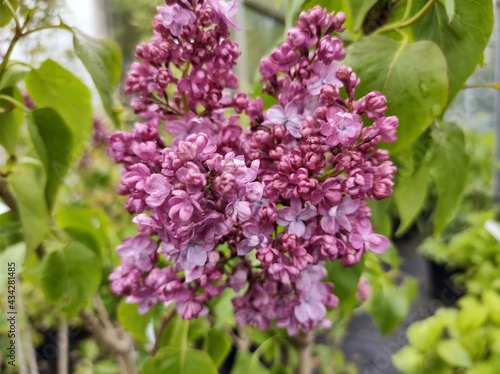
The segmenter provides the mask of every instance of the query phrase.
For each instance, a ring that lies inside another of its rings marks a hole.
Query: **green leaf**
[[[405,373],[412,374],[419,374],[424,372],[424,356],[420,353],[413,347],[409,346],[406,346],[392,356],[392,361],[395,367]]]
[[[11,155],[15,154],[17,144],[19,136],[19,132],[24,119],[24,114],[23,110],[9,101],[0,98],[0,143]],[[0,94],[8,96],[22,103],[24,102],[22,95],[17,87],[9,87],[0,91]]]
[[[348,315],[356,305],[357,303],[356,291],[357,292],[359,280],[364,267],[363,262],[348,268],[342,266],[340,261],[330,262],[330,261],[326,263],[327,274],[326,281],[334,283],[334,288],[333,292],[339,299],[339,307]]]
[[[394,197],[401,221],[401,222],[395,235],[400,236],[406,232],[411,226],[422,210],[426,201],[428,193],[428,177],[429,171],[428,167],[424,162],[410,175],[404,177],[400,176],[394,190]]]
[[[8,211],[0,214],[0,248],[6,248],[13,244],[23,240],[22,233],[22,229],[20,220],[19,215],[11,211]]]
[[[189,348],[183,349],[179,348],[165,347],[160,350],[154,357],[151,357],[146,360],[142,369],[142,374],[156,374],[160,373],[177,374],[217,374],[217,369],[207,352]]]
[[[87,303],[99,287],[102,273],[101,262],[94,252],[82,244],[77,242],[73,242],[62,249],[49,253],[44,259],[42,266],[42,272],[40,282],[41,287],[46,297],[53,302],[57,303],[64,311],[71,315],[78,313]]]
[[[232,344],[232,340],[228,333],[222,329],[218,328],[213,328],[208,332],[207,337],[205,342],[206,346],[205,349],[210,356],[217,367],[218,367],[224,362],[231,350]]]
[[[93,38],[84,34],[78,30],[72,29],[74,37],[73,42],[76,53],[83,63],[92,78],[101,98],[104,108],[109,117],[117,127],[121,124],[118,115],[118,111],[114,102],[113,94],[116,89],[121,77],[123,61],[122,54],[119,45],[114,41],[107,38],[99,39]]]
[[[35,148],[46,170],[47,180],[46,191],[45,193],[49,210],[54,206],[59,188],[64,180],[71,163],[72,137],[72,133],[68,126],[58,113],[53,108],[41,108],[33,111],[27,117],[28,128]]]
[[[6,289],[7,282],[8,276],[7,268],[12,266],[8,265],[14,263],[15,271],[16,276],[21,273],[23,269],[26,253],[26,246],[24,242],[20,242],[8,247],[2,252],[0,254],[0,262],[1,266],[0,275],[0,293]]]
[[[448,16],[448,24],[450,24],[453,20],[455,13],[455,0],[439,0],[440,3],[445,7],[447,16]]]
[[[424,320],[416,322],[410,325],[407,330],[407,335],[410,343],[416,348],[422,351],[427,351],[431,350],[435,347],[439,340],[442,336],[444,329],[444,325],[441,319],[434,317],[430,317]]]
[[[57,63],[51,60],[47,60],[37,69],[33,69],[25,78],[26,86],[31,97],[37,107],[50,107],[56,110],[70,129],[72,134],[73,142],[71,162],[78,158],[92,129],[92,116],[91,97],[90,90],[77,77]]]
[[[242,350],[237,350],[236,356],[234,364],[232,369],[231,374],[250,374],[248,373],[257,374],[269,374],[269,370],[263,366],[259,360],[253,360],[253,356],[250,352]]]
[[[473,365],[472,360],[470,356],[468,351],[463,347],[461,343],[456,340],[446,340],[440,342],[437,347],[437,352],[438,356],[448,364],[455,367],[463,367],[468,368]]]
[[[9,9],[5,3],[4,0],[3,0],[1,1],[0,2],[0,27],[3,27],[9,24],[13,17]],[[18,5],[18,0],[9,0],[9,2],[14,10],[17,10],[19,3]]]
[[[424,41],[414,43],[398,42],[383,36],[376,35],[362,38],[351,44],[347,50],[346,65],[351,66],[362,81],[357,89],[358,95],[364,95],[371,91],[381,91],[386,97],[388,101],[388,115],[395,115],[399,117],[398,140],[394,143],[389,144],[384,147],[394,152],[404,149],[412,142],[429,126],[433,119],[444,111],[447,100],[447,89],[446,62],[440,50],[436,44]]]
[[[454,19],[449,23],[449,15],[452,9],[451,0],[446,0],[446,7],[439,2],[435,3],[413,27],[413,35],[416,40],[427,40],[435,42],[440,48],[446,59],[448,70],[449,87],[448,102],[451,102],[475,69],[479,62],[492,32],[494,19],[493,4],[492,0],[462,0],[454,2]],[[414,6],[419,9],[424,6],[427,0],[416,0]],[[433,60],[429,58],[427,63],[431,66]]]
[[[434,143],[431,151],[430,164],[430,172],[435,182],[438,196],[437,204],[434,217],[434,233],[439,234],[453,218],[467,183],[470,159],[466,151],[465,141],[463,132],[457,125],[446,123],[439,128],[437,126],[433,127],[432,135]]]
[[[401,322],[408,312],[410,304],[416,293],[417,285],[414,280],[407,278],[399,288],[391,283],[383,283],[381,287],[372,287],[373,291],[369,303],[369,311],[375,323],[378,327],[382,334],[387,334],[393,331]]]
[[[8,181],[15,195],[21,219],[26,246],[26,250],[28,255],[42,242],[48,230],[49,218],[49,213],[45,198],[45,189],[46,181],[45,172],[43,166],[38,160],[30,159],[26,159],[16,165],[11,175],[9,175]]]
[[[138,304],[134,303],[128,303],[123,299],[118,306],[117,311],[118,320],[125,330],[131,334],[134,338],[143,343],[147,343],[148,341],[146,334],[146,328],[150,321],[152,317],[153,311],[152,309],[144,314],[140,314],[138,310]]]
[[[369,11],[371,10],[378,0],[351,0],[352,11],[355,16],[354,27],[354,32],[361,32],[362,30],[363,24]]]
[[[13,61],[8,63],[5,71],[0,82],[0,90],[11,87],[15,86],[19,81],[23,79],[26,74],[31,70],[28,66],[15,61]]]
[[[94,251],[100,258],[104,257],[103,250],[109,249],[108,232],[110,221],[105,212],[99,209],[85,208],[79,208],[75,207],[60,211],[54,217],[58,226],[64,230],[74,239],[81,242]]]

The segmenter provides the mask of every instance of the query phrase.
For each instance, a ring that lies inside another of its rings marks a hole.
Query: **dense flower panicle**
[[[179,314],[187,320],[208,313],[206,303],[229,287],[239,294],[232,298],[237,322],[265,329],[273,324],[287,328],[290,334],[328,326],[327,308],[337,307],[338,299],[333,295],[334,284],[323,281],[326,276],[325,261],[339,261],[344,266],[356,265],[367,250],[382,254],[389,246],[389,240],[373,231],[367,199],[382,199],[391,195],[395,168],[389,160],[388,152],[377,148],[382,141],[391,142],[396,139],[397,118],[385,116],[387,101],[379,92],[372,92],[361,98],[354,98],[360,80],[350,68],[341,64],[346,52],[340,39],[333,34],[343,31],[344,15],[315,7],[300,15],[295,27],[288,32],[286,41],[261,61],[260,69],[264,91],[275,98],[275,104],[266,109],[261,98],[250,99],[237,90],[238,84],[233,68],[240,53],[235,42],[229,40],[229,29],[234,27],[235,1],[213,0],[168,0],[153,21],[154,34],[152,41],[137,46],[136,57],[142,61],[132,65],[127,78],[125,92],[134,96],[130,104],[141,120],[130,132],[117,132],[110,137],[108,154],[124,167],[119,193],[128,196],[126,206],[139,230],[138,235],[127,239],[116,249],[123,262],[110,276],[112,290],[139,304],[141,312],[158,303],[175,303]],[[168,145],[160,134],[164,128],[173,138]],[[366,285],[360,284],[359,299],[367,298]],[[242,116],[247,116],[248,127],[242,127]]]

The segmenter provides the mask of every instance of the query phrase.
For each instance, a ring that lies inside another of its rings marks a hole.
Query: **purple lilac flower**
[[[124,240],[117,250],[122,262],[110,276],[111,289],[139,307],[143,313],[156,304],[175,304],[177,312],[185,320],[208,314],[209,300],[219,296],[226,287],[241,293],[232,300],[237,322],[266,329],[273,325],[287,329],[288,333],[331,327],[326,311],[337,306],[338,300],[333,294],[334,284],[325,281],[325,261],[338,261],[344,266],[356,265],[368,250],[381,254],[390,245],[386,238],[373,232],[367,199],[383,199],[391,194],[396,169],[389,159],[388,152],[377,148],[381,141],[395,141],[398,122],[395,117],[386,117],[387,101],[379,92],[371,92],[356,101],[356,88],[361,82],[351,68],[339,64],[346,54],[342,42],[334,33],[341,32],[345,16],[341,13],[330,13],[318,6],[300,14],[295,28],[288,32],[286,40],[260,63],[263,91],[275,99],[276,105],[266,108],[261,97],[251,99],[237,90],[238,80],[233,70],[240,54],[237,44],[229,38],[229,28],[235,28],[236,1],[210,0],[167,0],[153,20],[154,35],[149,43],[141,43],[136,50],[138,61],[132,65],[126,79],[125,92],[133,96],[131,106],[140,119],[130,132],[118,132],[110,136],[108,154],[124,167],[119,193],[127,197],[126,207],[137,225],[138,235]],[[163,128],[172,136],[165,138]]]

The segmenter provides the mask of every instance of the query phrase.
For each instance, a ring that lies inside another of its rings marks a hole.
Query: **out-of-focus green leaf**
[[[98,288],[100,284],[102,272],[101,261],[94,252],[82,244],[74,241],[61,250],[57,250],[50,253],[44,258],[41,277],[40,281],[41,287],[46,297],[57,304],[63,310],[70,315],[74,315],[80,311],[87,303]]]
[[[105,248],[108,248],[108,232],[110,221],[108,217],[102,210],[89,208],[71,208],[58,212],[54,217],[58,226],[63,229],[74,239],[82,242],[96,253],[99,257],[103,258]]]
[[[10,10],[9,9],[5,3],[4,0],[0,1],[0,27],[3,27],[9,24],[13,17]],[[14,10],[17,10],[19,3],[18,5],[18,0],[8,0],[10,4]]]
[[[33,69],[25,78],[26,86],[30,95],[37,107],[50,107],[57,111],[69,128],[71,129],[73,144],[71,156],[71,162],[78,158],[92,129],[92,111],[90,90],[77,77],[57,63],[51,60],[47,60],[37,69]]]
[[[72,28],[73,34],[73,43],[77,54],[90,74],[99,93],[105,110],[109,117],[117,127],[121,124],[118,115],[117,105],[114,101],[113,94],[120,80],[123,62],[122,54],[120,48],[116,42],[109,38],[97,39],[84,34],[78,30]]]
[[[9,176],[8,181],[15,195],[21,219],[26,246],[28,256],[42,241],[47,233],[49,221],[49,212],[45,197],[46,178],[44,168],[40,161],[33,159],[25,159],[14,167],[13,173]]]
[[[394,355],[392,357],[392,361],[396,368],[400,370],[405,373],[412,374],[419,374],[424,372],[424,356],[413,347],[409,346],[404,347]]]
[[[24,78],[24,77],[31,69],[27,66],[23,64],[14,61],[8,63],[4,74],[0,82],[0,90],[11,87],[15,86],[18,82]]]
[[[227,332],[220,328],[214,328],[209,330],[207,337],[205,341],[206,348],[205,349],[210,356],[217,367],[221,365],[229,354],[231,350],[232,344],[232,340]]]
[[[467,183],[470,159],[466,151],[465,141],[463,131],[455,124],[444,123],[441,127],[436,126],[433,128],[432,135],[434,142],[431,152],[430,163],[430,172],[435,182],[438,195],[438,199],[434,217],[434,233],[439,234],[453,218]]]
[[[356,295],[359,279],[362,273],[364,266],[363,262],[348,268],[342,266],[339,260],[333,262],[328,261],[325,265],[328,273],[326,279],[328,282],[332,282],[334,285],[333,293],[339,298],[339,307],[348,315],[356,305],[357,301]]]
[[[59,188],[64,180],[71,163],[72,135],[70,128],[56,111],[51,108],[41,108],[33,111],[27,117],[28,128],[35,148],[45,168],[47,179],[46,189],[45,193],[49,210],[54,206]]]
[[[18,142],[20,128],[24,119],[24,111],[11,102],[0,98],[0,144],[11,154],[15,154],[17,142]],[[17,101],[23,103],[23,98],[18,88],[16,87],[9,87],[0,91],[0,94],[11,97]]]
[[[126,331],[130,333],[133,337],[143,343],[147,343],[148,341],[146,334],[146,328],[151,320],[153,312],[150,310],[144,314],[140,314],[138,310],[138,304],[134,303],[126,303],[125,300],[122,300],[119,305],[117,309],[117,313],[118,319],[120,323]]]
[[[156,374],[160,373],[177,374],[217,374],[217,369],[207,352],[199,350],[188,348],[183,349],[179,348],[165,347],[160,350],[154,357],[151,357],[146,360],[142,369],[142,374]]]
[[[444,340],[439,343],[437,347],[437,352],[440,358],[444,360],[448,364],[455,367],[459,367],[468,368],[472,366],[472,360],[468,352],[459,341],[455,340]]]
[[[443,55],[437,45],[431,42],[423,41],[414,43],[398,42],[383,36],[376,35],[362,38],[351,44],[347,50],[346,65],[351,66],[356,73],[361,79],[361,83],[357,90],[358,94],[362,95],[372,91],[380,91],[388,98],[388,115],[396,115],[399,119],[399,125],[397,133],[398,141],[383,146],[392,151],[396,151],[404,149],[412,142],[429,126],[433,119],[444,111],[447,101],[448,84],[446,70],[446,62]]]
[[[416,293],[417,285],[414,280],[407,278],[400,287],[388,282],[382,284],[381,287],[373,287],[372,295],[369,304],[369,311],[374,321],[378,327],[382,334],[386,334],[392,332],[401,322],[408,312],[410,304]]]
[[[18,214],[11,211],[8,211],[0,214],[0,248],[6,248],[13,244],[23,240],[21,222]]]
[[[438,318],[434,317],[430,317],[425,320],[416,322],[411,325],[407,330],[407,334],[410,344],[421,351],[430,350],[434,349],[439,340],[442,336],[444,329],[444,325],[442,320]]]
[[[234,364],[231,373],[234,374],[246,374],[250,373],[255,374],[269,374],[269,370],[263,366],[259,360],[252,360],[252,355],[250,352],[242,350],[237,350],[236,356]]]
[[[2,267],[0,274],[0,295],[5,288],[7,284],[8,275],[8,267],[12,267],[16,270],[11,273],[18,275],[22,272],[24,264],[26,253],[26,246],[24,242],[20,242],[8,247],[2,252],[0,254],[0,263]]]
[[[492,0],[446,0],[445,6],[436,0],[432,6],[413,26],[413,35],[416,40],[431,40],[439,46],[446,59],[448,70],[448,79],[449,87],[448,102],[451,102],[475,69],[479,62],[492,32],[494,19],[493,4]],[[416,9],[421,9],[428,0],[417,0],[413,2]],[[453,21],[449,22],[449,16],[452,9],[451,3],[455,4]],[[424,55],[429,66],[433,66],[435,62],[428,56]]]

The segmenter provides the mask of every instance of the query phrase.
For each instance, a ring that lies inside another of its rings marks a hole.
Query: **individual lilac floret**
[[[146,235],[136,235],[138,236],[126,238],[121,245],[117,247],[116,251],[122,258],[134,264],[140,271],[147,271],[151,270],[153,263],[152,257],[157,249],[157,243]]]
[[[338,87],[342,87],[343,83],[336,77],[336,75],[338,64],[334,61],[327,65],[319,62],[313,63],[312,68],[314,74],[307,83],[307,89],[311,95],[319,95],[321,90],[325,85],[329,84]]]
[[[216,20],[221,21],[227,26],[235,29],[240,30],[238,26],[234,23],[233,18],[237,12],[238,6],[235,0],[231,0],[227,2],[223,0],[208,0],[209,5],[213,8],[217,16]]]
[[[288,234],[294,234],[300,237],[304,234],[306,230],[306,226],[304,222],[314,217],[317,213],[316,207],[313,206],[310,202],[306,202],[305,206],[303,207],[300,199],[296,198],[292,198],[290,202],[290,207],[284,207],[278,211],[277,223],[282,226],[288,226]]]
[[[340,144],[345,147],[353,145],[356,139],[360,134],[362,127],[361,119],[358,115],[345,112],[341,108],[331,107],[326,114],[327,122],[321,126],[320,133],[326,137],[326,143],[331,146],[336,146]]]
[[[183,26],[186,26],[192,24],[196,21],[196,16],[193,12],[182,7],[177,4],[174,4],[170,6],[160,7],[162,6],[157,7],[157,10],[163,19],[163,27],[168,28],[173,36],[179,36],[182,30]]]
[[[296,138],[301,138],[300,130],[304,117],[300,112],[300,106],[296,103],[290,103],[285,106],[284,110],[281,106],[277,105],[272,107],[267,111],[265,116],[266,120],[261,124],[265,126],[269,126],[284,125],[286,129],[290,132],[290,134]]]

